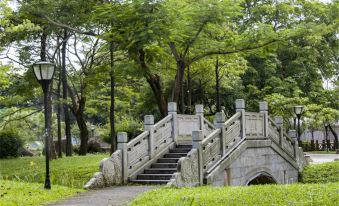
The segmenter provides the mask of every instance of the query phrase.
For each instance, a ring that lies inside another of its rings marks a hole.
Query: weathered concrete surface
[[[339,158],[339,154],[321,154],[305,153],[310,156],[312,160],[311,164],[318,164],[326,162],[330,162],[334,161],[334,160]]]
[[[80,195],[74,197],[67,200],[61,201],[58,203],[52,204],[49,206],[120,206],[124,205],[141,193],[153,189],[155,189],[160,186],[121,186],[117,187],[113,187],[104,189],[97,190],[93,190],[85,193],[78,194]]]
[[[174,174],[171,180],[168,184],[168,186],[181,187],[191,187],[199,185],[199,178],[198,167],[199,169],[198,162],[198,153],[196,149],[192,149],[188,154],[187,157],[182,157],[179,161],[178,172]]]
[[[232,185],[247,185],[252,180],[260,174],[271,177],[278,183],[284,184],[296,182],[298,179],[298,168],[285,159],[283,156],[273,149],[271,141],[245,141],[222,163],[220,165],[217,169],[207,177],[207,182],[215,186]]]
[[[297,182],[298,178],[298,170],[293,167],[275,151],[271,148],[268,147],[264,148],[249,148],[238,158],[230,165],[229,170],[231,178],[230,185],[246,185],[255,177],[260,174],[269,175],[278,183],[282,184],[289,183]]]

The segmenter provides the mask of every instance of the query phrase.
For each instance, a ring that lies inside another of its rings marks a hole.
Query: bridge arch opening
[[[252,185],[256,185],[271,184],[276,184],[277,182],[270,174],[266,173],[260,173],[250,179],[247,184],[248,186]]]

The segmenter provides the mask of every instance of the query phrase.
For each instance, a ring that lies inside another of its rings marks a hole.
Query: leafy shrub
[[[14,157],[18,157],[20,153],[20,149],[22,146],[22,141],[19,137],[18,134],[13,131],[9,130],[10,131],[7,130],[0,132],[0,158]]]
[[[143,128],[143,122],[139,120],[135,119],[131,117],[122,117],[122,118],[116,121],[116,132],[127,132],[129,139],[131,139],[135,137],[142,132]],[[111,143],[110,136],[110,131],[109,124],[108,124],[103,127],[97,129],[98,133],[99,131],[99,136],[101,136],[104,141],[108,143]]]
[[[302,181],[304,183],[324,183],[335,182],[339,182],[339,161],[334,161],[336,162],[331,162],[319,164],[315,164],[309,165],[304,168],[304,170],[301,175]]]
[[[100,141],[94,140],[96,139],[92,139],[88,141],[87,152],[92,153],[96,153],[101,152],[101,146],[99,142]]]

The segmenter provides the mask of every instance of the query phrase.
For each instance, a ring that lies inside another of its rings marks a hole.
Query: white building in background
[[[308,129],[301,135],[301,140],[304,141],[312,141],[310,140],[314,139],[314,141],[318,140],[320,142],[326,139],[325,136],[326,136],[325,129],[323,130],[316,130],[313,132],[313,136],[314,138],[312,138],[312,131]],[[333,129],[339,137],[339,122],[338,122],[333,125],[332,126]],[[334,136],[329,128],[328,129],[328,138],[332,143],[334,140]]]

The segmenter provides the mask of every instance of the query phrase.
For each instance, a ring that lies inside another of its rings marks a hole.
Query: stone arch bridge
[[[100,164],[100,172],[95,173],[93,177],[84,187],[89,188],[96,188],[131,182],[149,184],[166,184],[179,187],[186,186],[195,186],[209,184],[217,186],[230,185],[248,185],[262,183],[273,183],[286,184],[298,181],[298,175],[305,163],[303,152],[295,138],[295,131],[290,131],[288,136],[283,128],[283,121],[281,117],[275,117],[274,121],[268,114],[268,107],[266,102],[259,102],[260,112],[245,112],[245,102],[242,98],[235,101],[236,113],[230,118],[226,120],[224,113],[220,112],[215,115],[214,123],[209,122],[204,116],[202,105],[195,105],[195,115],[189,115],[177,114],[177,105],[173,101],[168,104],[168,115],[155,124],[153,115],[146,115],[144,119],[144,132],[128,142],[127,134],[123,132],[118,133],[118,150],[111,157],[103,159]]]

